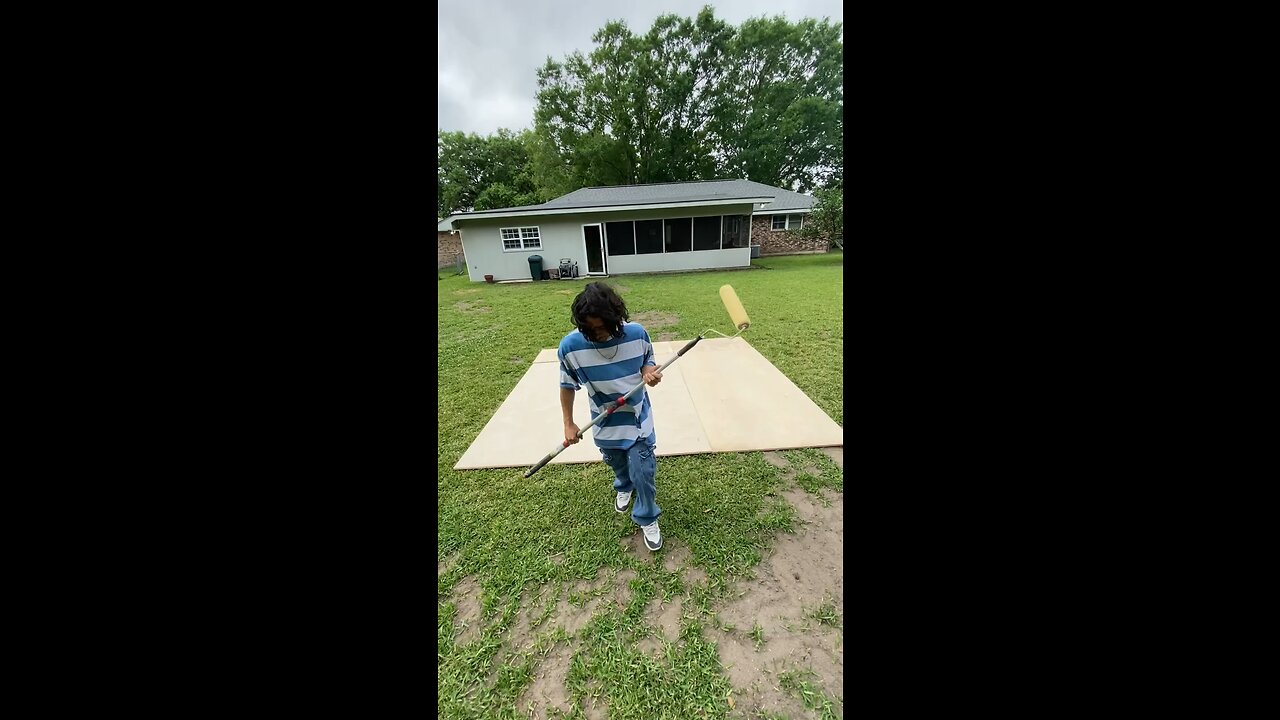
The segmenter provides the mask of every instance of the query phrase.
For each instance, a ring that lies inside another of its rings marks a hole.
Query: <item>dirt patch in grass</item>
[[[615,579],[616,584],[613,592],[612,597],[617,609],[621,610],[625,609],[630,599],[632,592],[629,583],[637,577],[637,572],[627,569],[619,572]]]
[[[589,720],[606,720],[608,717],[608,707],[607,700],[602,696],[592,694],[585,698],[582,705],[585,717]]]
[[[707,577],[706,573],[702,569],[695,566],[690,566],[686,572],[685,579],[687,585],[704,585],[706,581]]]
[[[678,333],[672,332],[663,332],[658,334],[655,338],[656,341],[673,341],[678,339]]]
[[[664,648],[662,641],[652,636],[648,636],[637,643],[637,648],[642,652],[651,656],[661,656]]]
[[[546,603],[550,596],[556,592],[557,588],[553,585],[544,585],[538,594],[530,596],[526,593],[520,609],[512,623],[511,627],[510,644],[512,648],[518,651],[526,651],[535,643],[537,634],[547,630],[555,615],[543,619]],[[535,620],[541,621],[536,628],[533,624]]]
[[[639,313],[633,314],[630,320],[644,326],[646,330],[652,331],[655,328],[673,326],[679,323],[680,319],[678,315],[656,311],[647,311]]]
[[[713,628],[708,634],[717,641],[721,661],[734,687],[735,709],[730,718],[807,718],[815,716],[806,709],[802,701],[793,697],[781,688],[777,677],[794,666],[788,658],[763,660],[755,651],[750,638],[742,639]]]
[[[676,572],[689,564],[691,554],[687,546],[683,544],[672,544],[664,540],[664,551],[662,561],[663,568],[668,572]]]
[[[510,363],[518,365],[522,364],[525,362],[523,358],[518,356],[512,356],[510,359]]]
[[[603,569],[599,569],[593,580],[581,580],[569,587],[561,598],[552,614],[540,629],[549,629],[556,626],[561,627],[570,635],[574,634],[589,622],[594,611],[602,599],[602,595],[597,592],[607,581]],[[574,604],[575,595],[582,602],[580,606]]]
[[[783,457],[776,451],[771,451],[763,453],[763,458],[767,462],[775,467],[784,469],[790,467],[790,462]]]
[[[477,301],[459,301],[454,307],[465,314],[486,313],[492,312],[492,308],[487,306],[479,305]]]
[[[772,552],[755,568],[756,579],[742,582],[744,593],[718,611],[721,622],[735,627],[731,633],[712,628],[710,635],[716,638],[725,672],[738,693],[737,717],[755,717],[767,713],[780,713],[791,718],[813,716],[795,696],[779,685],[779,673],[810,668],[817,676],[816,686],[833,699],[843,698],[843,577],[842,572],[843,494],[825,489],[821,491],[829,506],[799,488],[791,487],[782,494],[797,510],[797,533],[778,535]],[[751,634],[757,622],[761,628],[763,642],[758,648]],[[767,452],[765,459],[782,468],[787,460]],[[816,617],[827,615],[834,606],[834,620],[819,621]],[[795,470],[788,466],[784,473],[794,476]]]
[[[763,453],[763,457],[769,464],[782,469],[786,469],[791,467],[790,462],[777,451],[769,451]],[[818,448],[821,452],[831,458],[838,468],[843,470],[843,447],[825,447],[823,448]],[[816,468],[809,466],[803,470],[815,475],[819,474]]]
[[[821,451],[833,460],[839,469],[843,470],[843,447],[828,447],[826,448],[821,448]]]
[[[456,643],[460,645],[470,642],[479,636],[481,607],[480,596],[480,587],[474,577],[468,577],[457,583],[454,588],[452,596],[456,609],[456,614],[454,620],[455,630],[458,634]]]
[[[796,474],[796,469],[792,466],[788,460],[778,453],[770,451],[763,454],[764,459],[770,464],[778,468],[782,469],[781,478],[784,483],[788,483],[792,481]]]
[[[564,714],[569,714],[571,704],[566,686],[566,678],[574,650],[573,646],[561,642],[535,666],[532,682],[518,698],[516,706],[523,716],[528,710],[529,706],[533,705],[533,718],[543,719],[548,717],[549,710],[554,709]]]
[[[704,583],[707,576],[704,570],[693,563],[690,551],[687,546],[677,541],[664,540],[663,559],[663,566],[666,571],[673,572],[684,571],[684,579],[686,586]]]
[[[480,289],[473,288],[471,289],[462,289],[453,291],[454,294],[459,295],[464,295],[469,294],[476,293],[480,292]]]
[[[572,636],[589,623],[593,615],[611,605],[618,610],[625,609],[631,597],[630,581],[637,577],[636,572],[627,568],[611,578],[606,574],[604,569],[600,569],[593,580],[581,580],[566,588],[550,616],[537,628],[532,627],[532,619],[541,616],[544,611],[545,595],[541,595],[527,604],[513,625],[513,638],[526,645],[531,642],[534,634],[560,627]]]
[[[652,558],[653,552],[644,545],[642,532],[638,526],[633,526],[632,531],[627,536],[620,538],[619,542],[623,551],[635,558],[646,562]],[[664,552],[665,550],[658,550],[659,553]]]
[[[668,640],[674,643],[678,640],[683,607],[683,598],[679,595],[670,602],[663,605],[660,595],[650,602],[648,613],[656,629]]]
[[[532,626],[532,620],[541,615],[542,607],[535,605],[521,608],[511,626],[509,641],[510,646],[513,650],[520,651],[528,650],[535,641],[536,631]]]

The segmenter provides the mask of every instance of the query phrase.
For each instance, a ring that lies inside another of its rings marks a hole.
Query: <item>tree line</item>
[[[540,203],[582,187],[741,178],[804,192],[843,186],[843,48],[840,23],[810,19],[752,18],[735,27],[716,18],[712,7],[704,7],[694,19],[670,14],[659,16],[646,34],[636,34],[620,21],[609,22],[593,35],[594,49],[588,54],[574,52],[559,62],[549,57],[537,71],[538,88],[532,129],[515,132],[503,129],[490,136],[438,131],[439,217],[461,210],[479,210]]]

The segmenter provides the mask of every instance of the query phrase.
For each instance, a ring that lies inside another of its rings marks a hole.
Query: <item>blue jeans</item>
[[[656,446],[648,444],[645,438],[641,438],[627,450],[600,448],[605,462],[615,473],[614,489],[618,492],[635,492],[631,516],[638,525],[645,526],[655,522],[662,512],[656,501]]]

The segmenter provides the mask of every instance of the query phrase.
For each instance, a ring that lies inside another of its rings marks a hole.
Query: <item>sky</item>
[[[595,47],[590,37],[610,20],[623,20],[636,35],[646,33],[659,15],[669,13],[693,19],[704,5],[712,5],[717,18],[737,26],[746,18],[780,15],[793,22],[806,17],[843,23],[843,0],[602,0],[452,0],[438,4],[438,129],[489,135],[503,127],[515,131],[531,127],[537,87],[536,72],[549,56],[560,62],[576,49],[586,55]]]

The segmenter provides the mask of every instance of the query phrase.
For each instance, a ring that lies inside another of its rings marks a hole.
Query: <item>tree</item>
[[[831,244],[838,244],[843,250],[843,190],[839,188],[829,188],[814,191],[815,203],[810,214],[803,223],[800,232],[801,237],[815,239],[825,239]]]
[[[477,210],[539,203],[543,200],[534,179],[535,172],[531,163],[529,146],[534,140],[532,133],[526,130],[516,134],[501,128],[496,134],[486,137],[458,132],[438,131],[438,210],[440,218],[459,210]]]
[[[839,25],[807,19],[793,24],[782,18],[746,20],[738,29],[715,18],[712,8],[704,7],[694,19],[660,15],[646,34],[636,35],[622,22],[609,22],[592,36],[596,47],[588,56],[576,51],[559,63],[550,57],[539,71],[534,129],[540,149],[534,178],[539,186],[577,187],[715,179],[729,175],[806,192],[831,180],[842,164],[843,49]]]
[[[780,17],[748,19],[741,25],[727,53],[732,60],[720,91],[712,130],[722,145],[729,174],[806,193],[826,183],[835,167],[842,165],[843,53],[839,23],[806,19],[793,24]]]
[[[575,51],[562,64],[549,58],[538,72],[538,102],[535,112],[535,130],[552,153],[563,160],[573,186],[633,184],[650,181],[640,159],[652,155],[654,139],[649,127],[654,123],[648,97],[649,85],[639,79],[648,76],[650,64],[643,58],[642,39],[634,37],[623,22],[610,22],[592,37],[600,46],[589,57]]]
[[[589,55],[574,52],[561,63],[549,58],[538,72],[539,89],[534,131],[546,140],[548,148],[572,167],[576,186],[631,184],[699,180],[715,177],[718,167],[713,146],[707,139],[708,120],[725,62],[723,55],[733,31],[706,7],[694,20],[669,14],[659,16],[646,34],[637,36],[622,22],[609,22],[592,37],[597,46]]]
[[[470,208],[481,190],[479,186],[486,171],[485,140],[477,135],[454,132],[438,131],[438,217],[445,217],[457,210]]]
[[[536,133],[530,133],[528,137],[527,148],[529,154],[530,168],[538,194],[538,201],[543,202],[567,194],[583,186],[577,183],[576,174],[570,161],[561,156],[551,141]]]
[[[843,49],[840,23],[807,19],[792,23],[781,17],[749,19],[737,28],[717,19],[709,6],[692,18],[662,14],[647,32],[637,36],[622,21],[609,22],[591,37],[596,47],[588,54],[574,52],[559,62],[549,57],[537,72],[538,87],[533,129],[516,133],[503,129],[490,136],[438,131],[438,212],[442,218],[452,212],[535,204],[590,186],[690,181],[740,177],[804,192],[843,185]]]

